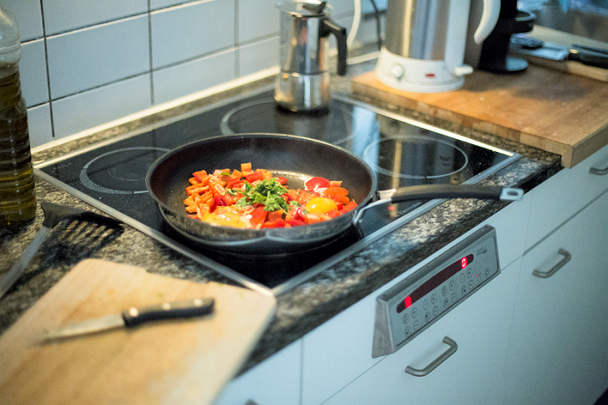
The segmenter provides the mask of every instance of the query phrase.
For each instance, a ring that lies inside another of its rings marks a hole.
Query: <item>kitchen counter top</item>
[[[366,247],[356,254],[337,263],[308,280],[278,296],[276,315],[242,370],[248,369],[293,342],[453,241],[506,206],[505,202],[473,200],[449,200]],[[0,302],[0,334],[7,330],[19,317],[81,260],[95,258],[142,267],[150,272],[178,278],[204,282],[209,280],[235,285],[233,281],[182,255],[127,225],[91,242],[85,237],[75,238],[63,222],[54,229],[28,266],[24,275]],[[481,182],[485,184],[521,187],[527,191],[561,170],[560,156],[393,105],[356,95],[358,100],[391,112],[412,118],[522,155],[521,159]],[[34,162],[38,163],[119,135],[148,128],[226,98],[246,92],[271,83],[273,78],[267,78],[259,81],[102,131],[34,153]],[[0,276],[7,272],[33,238],[43,221],[43,213],[39,205],[36,218],[25,225],[0,231]],[[96,208],[42,180],[37,177],[36,190],[38,199],[99,212]],[[348,77],[332,76],[332,92],[351,96],[350,79],[374,68],[375,60],[350,66]]]

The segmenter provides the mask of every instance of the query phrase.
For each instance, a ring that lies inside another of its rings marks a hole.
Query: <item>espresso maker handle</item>
[[[332,20],[328,18],[324,18],[322,22],[320,30],[321,37],[325,37],[331,34],[335,35],[337,41],[338,55],[337,54],[338,59],[337,74],[341,76],[346,75],[347,65],[347,37],[346,28],[342,27],[337,24]]]

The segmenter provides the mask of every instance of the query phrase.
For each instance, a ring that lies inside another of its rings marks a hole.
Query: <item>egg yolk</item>
[[[316,197],[311,199],[306,203],[305,208],[309,213],[314,214],[326,214],[338,208],[336,204],[333,200],[326,198],[320,197]]]
[[[222,207],[217,207],[215,211],[204,218],[205,222],[221,226],[226,226],[240,228],[246,228],[250,226],[243,219],[242,212],[230,206],[220,206]]]

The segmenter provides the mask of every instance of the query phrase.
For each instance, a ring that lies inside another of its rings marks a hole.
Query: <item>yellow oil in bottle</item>
[[[27,119],[27,111],[25,103],[21,95],[18,69],[15,72],[5,77],[0,78],[0,228],[15,225],[30,220],[35,216],[36,202]]]

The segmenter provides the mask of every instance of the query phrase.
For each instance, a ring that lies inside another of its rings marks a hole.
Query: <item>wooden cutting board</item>
[[[373,71],[352,79],[353,92],[421,112],[465,126],[506,138],[561,155],[564,167],[573,167],[608,143],[608,84],[587,78],[572,75],[538,66],[531,65],[523,73],[510,75],[478,71],[466,76],[464,87],[456,91],[439,93],[415,93],[398,90],[384,85],[377,80]]]
[[[238,371],[255,345],[274,312],[275,298],[258,292],[211,282],[204,284],[150,274],[141,268],[98,260],[86,260],[76,266],[16,322],[0,339],[0,404],[130,404],[209,404]],[[132,330],[118,330],[40,345],[35,343],[37,334],[44,329],[120,312],[132,306],[156,305],[163,302],[200,297],[215,298],[214,315],[188,320],[174,320],[144,325]]]

